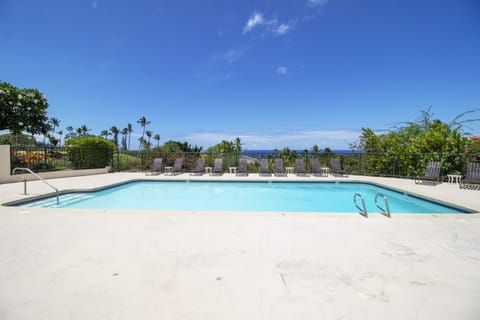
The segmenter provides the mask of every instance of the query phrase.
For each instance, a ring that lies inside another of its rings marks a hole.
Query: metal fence
[[[457,174],[465,173],[468,162],[480,162],[480,154],[449,154],[427,153],[363,153],[359,152],[345,153],[301,153],[291,152],[287,153],[277,152],[260,153],[256,152],[230,153],[164,153],[142,152],[119,152],[114,155],[113,167],[115,171],[145,171],[150,169],[154,158],[162,158],[165,166],[173,166],[175,159],[180,157],[184,158],[184,169],[188,172],[194,170],[197,157],[205,158],[205,166],[213,166],[214,159],[219,158],[223,160],[224,171],[228,172],[228,167],[236,167],[240,158],[246,158],[249,172],[254,173],[259,172],[259,159],[264,158],[269,159],[272,170],[274,158],[283,158],[285,167],[295,167],[296,158],[301,158],[305,160],[305,166],[308,171],[311,167],[310,161],[314,158],[318,158],[322,167],[329,167],[331,158],[340,158],[344,169],[351,174],[361,175],[410,178],[423,175],[428,161],[442,161],[442,177],[452,173]]]
[[[11,168],[20,167],[25,167],[37,172],[52,171],[70,169],[84,169],[103,168],[112,165],[113,155],[109,148],[77,147],[38,147],[10,146],[10,158]]]
[[[198,153],[169,153],[142,151],[117,151],[113,153],[107,148],[65,147],[33,147],[11,146],[11,168],[20,167],[26,167],[37,172],[68,169],[77,169],[100,168],[110,165],[113,171],[123,171],[142,172],[150,170],[154,158],[162,158],[164,166],[173,166],[175,159],[180,157],[184,158],[184,171],[189,172],[195,168],[197,158],[201,157],[205,159],[205,166],[212,166],[216,158],[222,158],[225,172],[228,172],[229,167],[237,167],[240,158],[246,158],[249,172],[254,173],[259,172],[259,159],[264,158],[269,159],[272,168],[274,158],[283,158],[285,167],[295,167],[295,159],[300,158],[305,160],[306,170],[310,169],[310,161],[314,158],[318,158],[322,167],[328,167],[332,158],[340,158],[345,170],[351,174],[362,175],[410,178],[424,174],[427,161],[442,161],[442,176],[465,173],[467,162],[480,162],[480,154],[450,154],[428,153],[363,153],[359,152],[345,153],[337,153],[277,152],[210,153],[206,152]]]

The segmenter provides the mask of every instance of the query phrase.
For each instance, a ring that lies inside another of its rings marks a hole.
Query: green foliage
[[[169,140],[171,141],[168,141],[160,148],[162,152],[169,153],[178,153],[182,152],[187,153],[200,153],[202,149],[202,147],[194,146],[193,147],[187,142],[183,142],[175,141]]]
[[[42,93],[36,89],[19,89],[6,82],[0,82],[0,130],[8,129],[15,134],[25,131],[31,134],[42,134],[47,132],[47,124],[48,119],[47,115],[48,101]]]
[[[21,134],[14,135],[12,134],[3,134],[5,135],[0,135],[0,144],[18,145],[27,146],[35,146],[36,144],[36,140],[31,135]]]
[[[442,160],[442,171],[449,172],[462,169],[463,161],[459,156],[441,159],[442,154],[460,154],[465,153],[468,140],[461,132],[462,123],[472,123],[473,119],[459,121],[462,115],[469,114],[470,112],[463,113],[448,124],[438,120],[432,120],[432,114],[429,107],[428,111],[423,111],[420,117],[414,122],[408,122],[383,134],[376,134],[372,129],[362,128],[362,134],[360,138],[359,147],[369,156],[364,165],[370,174],[389,175],[390,172],[402,172],[407,176],[414,176],[422,173],[428,161],[433,160]],[[429,154],[421,158],[419,154]]]
[[[113,162],[115,171],[141,171],[142,169],[141,165],[143,161],[133,154],[126,153],[122,152],[118,152],[120,153],[115,153],[114,160]]]
[[[215,153],[238,153],[242,151],[242,147],[241,146],[242,144],[240,138],[235,138],[235,142],[231,141],[222,140],[222,142],[208,148],[206,152]]]
[[[69,147],[77,147],[68,149],[68,159],[71,161],[75,168],[101,168],[110,165],[111,163],[113,153],[116,148],[115,144],[100,137],[86,137],[84,138],[72,138],[66,141],[65,145]]]

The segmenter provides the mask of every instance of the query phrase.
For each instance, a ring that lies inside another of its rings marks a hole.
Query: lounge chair
[[[430,181],[434,186],[435,183],[440,181],[440,176],[441,162],[437,161],[429,161],[427,164],[426,172],[424,176],[420,176],[415,179],[415,183],[418,184],[422,182]]]
[[[216,158],[214,161],[214,166],[212,170],[212,175],[223,175],[224,171],[223,170],[223,159],[221,158]]]
[[[248,176],[247,159],[243,158],[242,157],[239,161],[239,166],[236,175],[239,176]]]
[[[307,172],[305,168],[305,164],[304,159],[296,159],[296,175],[299,176],[307,176]]]
[[[274,160],[274,175],[277,176],[286,176],[283,160],[284,159],[278,158]]]
[[[259,175],[262,176],[271,176],[271,173],[269,168],[268,159],[260,159],[260,171]]]
[[[196,162],[196,166],[193,170],[191,174],[192,175],[203,175],[205,172],[205,160],[202,158],[198,158]]]
[[[311,160],[312,174],[314,176],[328,176],[327,171],[321,169],[319,159],[317,158],[315,158]]]
[[[480,186],[480,163],[478,163],[470,162],[469,164],[468,162],[465,178],[461,180],[460,184],[460,188],[464,188],[464,189],[468,188],[470,189],[479,188]]]
[[[183,168],[183,164],[184,160],[183,158],[176,158],[173,166],[171,174],[174,175],[175,175],[182,172]]]
[[[331,159],[330,164],[330,169],[333,175],[347,176],[346,172],[342,167],[342,165],[340,159]]]
[[[162,166],[162,158],[154,158],[153,161],[152,166],[150,171],[145,174],[148,175],[157,175],[161,174],[162,170],[161,168]]]

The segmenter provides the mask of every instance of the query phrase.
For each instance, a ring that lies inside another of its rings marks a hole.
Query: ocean
[[[274,154],[274,150],[267,150],[269,149],[261,150],[255,150],[251,149],[253,150],[244,150],[240,153],[243,155],[272,155]],[[331,150],[333,154],[360,154],[364,152],[360,150],[339,149],[333,149],[335,150]],[[297,154],[302,154],[304,150],[290,150],[290,152],[296,151]],[[278,149],[278,153],[281,153],[283,149]],[[323,153],[323,150],[320,150],[319,154]],[[310,149],[308,153],[311,153]]]

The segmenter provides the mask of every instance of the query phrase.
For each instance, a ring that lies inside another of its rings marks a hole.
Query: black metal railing
[[[468,162],[480,162],[480,154],[401,153],[379,153],[345,152],[339,153],[331,152],[325,153],[297,152],[293,151],[287,152],[276,151],[268,152],[246,151],[239,153],[216,153],[212,152],[192,153],[176,152],[130,151],[124,150],[112,152],[107,148],[67,147],[33,147],[11,146],[11,168],[20,167],[25,167],[37,172],[67,169],[78,169],[101,168],[110,165],[113,171],[126,171],[141,172],[149,170],[155,158],[163,158],[163,166],[173,166],[175,159],[180,157],[184,158],[184,169],[187,173],[195,168],[197,157],[205,158],[205,166],[213,166],[215,158],[222,158],[224,169],[228,173],[228,168],[238,166],[239,158],[246,158],[249,172],[254,173],[259,172],[259,159],[266,158],[272,167],[275,158],[283,158],[285,167],[295,167],[295,159],[300,158],[305,159],[305,167],[308,171],[311,167],[310,161],[314,158],[318,159],[322,167],[328,167],[332,158],[340,158],[344,169],[350,174],[376,176],[410,178],[423,175],[428,161],[442,161],[442,167],[441,175],[445,176],[451,173],[460,174],[465,173]]]
[[[480,162],[480,154],[449,154],[427,153],[364,153],[360,152],[344,153],[305,153],[259,152],[225,153],[196,153],[126,152],[119,152],[114,155],[114,171],[142,171],[149,170],[154,158],[162,158],[165,166],[172,166],[176,158],[183,157],[185,171],[192,171],[195,167],[196,159],[200,157],[205,158],[205,166],[213,166],[214,159],[219,158],[223,160],[224,171],[228,171],[228,167],[237,166],[240,158],[247,158],[249,172],[254,173],[259,172],[259,159],[264,158],[268,159],[272,169],[274,158],[283,158],[285,167],[295,167],[295,160],[303,157],[307,171],[311,168],[310,160],[314,158],[319,159],[321,167],[329,167],[331,158],[341,158],[344,169],[351,174],[361,175],[410,178],[425,174],[427,161],[442,161],[442,176],[451,173],[464,173],[468,162]]]
[[[100,168],[112,165],[113,153],[107,148],[79,147],[38,147],[10,146],[10,156],[11,168],[20,167],[28,168],[36,172],[54,171],[58,170],[73,169],[87,169]]]

